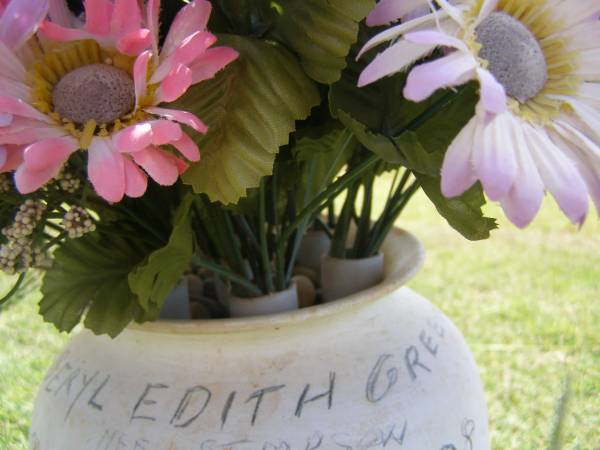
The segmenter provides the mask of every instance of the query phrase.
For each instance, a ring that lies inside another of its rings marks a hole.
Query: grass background
[[[574,229],[549,200],[534,225],[522,232],[501,220],[501,227],[489,241],[475,243],[467,242],[447,226],[426,199],[417,196],[398,224],[420,236],[428,251],[426,266],[409,285],[430,299],[452,318],[465,335],[478,362],[487,392],[494,450],[542,450],[547,448],[553,424],[555,406],[562,394],[568,377],[572,379],[572,393],[564,434],[565,450],[600,450],[600,223],[594,213],[581,231]],[[32,284],[22,298],[0,311],[0,450],[22,450],[27,448],[26,436],[36,389],[50,363],[67,339],[36,316],[37,287]],[[496,217],[501,214],[493,205],[488,212]],[[8,280],[0,279],[1,287],[6,288]]]

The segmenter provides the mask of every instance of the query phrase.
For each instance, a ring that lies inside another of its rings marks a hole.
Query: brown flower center
[[[127,72],[116,67],[106,64],[91,64],[76,69],[63,76],[56,85],[52,93],[52,99],[55,111],[63,118],[84,126],[89,121],[93,120],[98,124],[108,124],[133,111],[135,104],[135,90],[133,80]]]
[[[479,56],[489,62],[488,69],[504,87],[508,95],[523,103],[539,94],[544,87],[548,79],[548,71],[545,56],[539,43],[535,36],[525,25],[508,14],[503,12],[494,12],[479,24],[475,30],[478,42],[482,45]]]

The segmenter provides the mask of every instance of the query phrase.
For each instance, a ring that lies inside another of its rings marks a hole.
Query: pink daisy
[[[381,33],[363,47],[363,53],[385,42],[392,42],[363,72],[359,81],[361,86],[406,69],[439,46],[446,49],[443,57],[414,67],[409,73],[404,92],[406,98],[420,103],[441,88],[451,88],[476,79],[480,85],[480,101],[475,115],[449,147],[442,168],[442,192],[449,197],[460,195],[479,180],[489,198],[500,202],[508,218],[519,227],[527,226],[539,211],[546,190],[552,194],[563,211],[573,223],[582,224],[587,214],[590,194],[600,212],[600,72],[600,0],[560,0],[464,0],[451,2],[438,0],[439,10],[430,10]],[[384,0],[379,3],[368,19],[372,25],[390,23],[429,3],[425,0]]]
[[[0,171],[14,171],[17,189],[24,194],[36,191],[57,175],[71,154],[79,150],[87,151],[88,176],[98,195],[110,202],[119,202],[124,196],[139,197],[146,191],[148,175],[161,185],[172,185],[188,166],[188,161],[199,161],[200,150],[182,128],[182,123],[203,134],[207,131],[206,125],[194,115],[184,111],[162,108],[160,104],[178,99],[194,84],[212,77],[238,56],[235,50],[225,47],[212,47],[217,38],[205,30],[211,11],[211,4],[205,0],[192,1],[179,12],[160,51],[158,47],[159,0],[149,0],[144,14],[137,0],[85,0],[85,23],[81,23],[68,9],[62,0],[14,0],[5,4],[0,23],[0,54],[4,62],[0,70],[0,164]],[[42,22],[48,11],[51,21]],[[33,35],[39,25],[41,36]],[[177,152],[167,149],[166,145],[172,146]]]

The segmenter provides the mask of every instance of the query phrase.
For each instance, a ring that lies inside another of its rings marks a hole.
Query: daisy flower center
[[[131,112],[135,106],[135,92],[133,80],[129,74],[123,70],[107,64],[92,64],[77,68],[63,76],[55,86],[52,95],[54,109],[61,117],[82,126],[92,120],[99,124],[108,124]]]
[[[548,79],[548,69],[544,53],[535,35],[522,23],[508,14],[500,11],[492,13],[475,28],[476,39],[481,46],[478,56],[488,62],[488,69],[504,87],[508,95],[523,103],[537,96],[544,88]]]

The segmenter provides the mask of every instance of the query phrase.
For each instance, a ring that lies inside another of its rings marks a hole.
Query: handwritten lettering
[[[137,415],[138,410],[143,406],[149,406],[154,405],[158,402],[147,398],[152,390],[164,389],[168,389],[168,386],[164,384],[150,384],[150,383],[146,385],[143,393],[140,397],[135,406],[133,410],[130,418],[130,422],[137,419],[140,420],[156,421],[156,418],[152,416]]]

